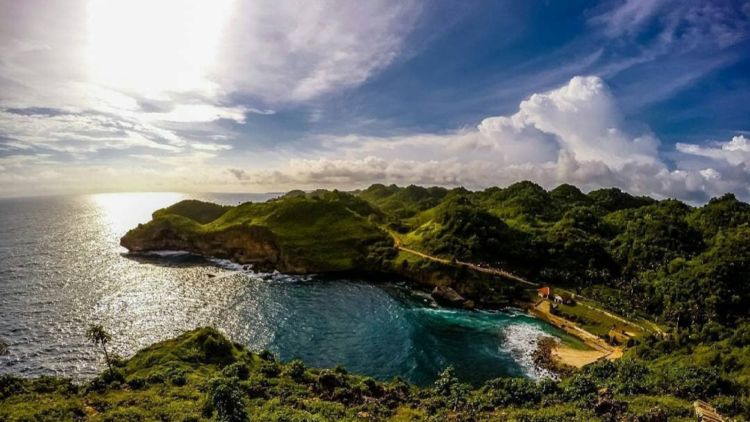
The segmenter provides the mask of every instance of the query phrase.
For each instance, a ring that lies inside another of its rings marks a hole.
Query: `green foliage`
[[[611,212],[621,210],[638,208],[652,204],[657,201],[650,198],[644,197],[635,197],[616,188],[609,188],[605,189],[594,190],[587,195],[596,205]]]
[[[184,200],[166,208],[156,211],[153,215],[154,219],[165,215],[179,215],[190,219],[201,224],[205,224],[215,220],[231,208],[230,206],[224,206],[208,202],[193,200]]]
[[[217,413],[217,419],[222,422],[244,422],[249,420],[243,398],[243,394],[235,378],[215,378],[209,381],[207,395],[207,401],[210,405]]]
[[[178,420],[191,421],[208,419],[226,421],[266,420],[275,421],[352,421],[366,419],[377,421],[492,420],[606,420],[607,412],[615,412],[622,417],[646,417],[683,418],[691,414],[691,401],[695,395],[711,400],[730,416],[748,416],[747,394],[740,394],[726,386],[726,380],[696,366],[670,365],[677,369],[665,371],[648,363],[629,360],[596,363],[562,382],[500,377],[474,389],[460,382],[451,368],[445,370],[431,388],[413,387],[400,380],[387,383],[349,373],[342,368],[326,369],[308,369],[298,360],[281,365],[269,353],[261,357],[233,344],[214,329],[201,328],[144,349],[118,369],[128,383],[106,382],[98,388],[78,388],[67,380],[48,377],[28,380],[4,376],[0,377],[0,420],[16,421],[27,420]],[[218,362],[213,353],[206,353],[205,344],[210,337],[220,344],[229,344],[231,348]],[[263,364],[281,366],[281,373],[267,374]],[[161,379],[158,383],[146,382],[153,378]],[[602,388],[615,394],[601,394]],[[187,382],[174,382],[182,376]],[[661,419],[625,419],[630,420],[665,420]]]
[[[233,259],[243,262],[260,262],[288,271],[297,272],[358,270],[366,265],[371,246],[379,242],[389,241],[388,236],[378,225],[381,212],[365,201],[351,194],[335,191],[317,191],[302,195],[297,193],[263,203],[247,203],[234,207],[220,208],[224,211],[217,218],[207,221],[209,217],[194,219],[196,212],[185,212],[196,203],[184,201],[155,213],[153,221],[129,231],[120,242],[131,250],[144,251],[159,249],[181,249],[207,255]],[[201,211],[210,204],[200,203]]]

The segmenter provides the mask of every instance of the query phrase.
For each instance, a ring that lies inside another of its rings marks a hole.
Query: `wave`
[[[191,252],[182,250],[161,250],[159,251],[153,251],[143,252],[142,255],[152,256],[167,257],[177,257],[182,256],[193,255]]]
[[[504,328],[504,332],[505,340],[504,345],[516,361],[524,370],[527,376],[533,379],[539,379],[550,378],[555,379],[558,377],[554,373],[543,368],[539,368],[534,362],[533,356],[538,346],[540,340],[545,337],[551,337],[559,342],[559,339],[551,336],[535,324],[510,324]]]

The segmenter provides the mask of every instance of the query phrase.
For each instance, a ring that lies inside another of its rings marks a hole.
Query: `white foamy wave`
[[[257,274],[265,281],[275,283],[290,283],[305,282],[313,280],[314,275],[305,274],[303,275],[297,275],[283,274],[276,270],[272,272],[262,273]]]
[[[537,326],[530,324],[511,324],[504,328],[505,344],[506,347],[517,362],[522,366],[529,377],[535,379],[551,378],[556,379],[556,375],[550,371],[536,366],[533,360],[533,355],[538,346],[539,341],[544,337],[552,337]],[[560,340],[554,337],[556,341]]]
[[[245,271],[252,271],[252,265],[250,264],[242,265],[227,259],[212,258],[208,258],[208,260],[217,266],[225,270],[242,272]]]
[[[182,250],[162,250],[158,251],[151,251],[143,253],[145,255],[150,255],[162,257],[173,257],[191,255],[191,252]]]

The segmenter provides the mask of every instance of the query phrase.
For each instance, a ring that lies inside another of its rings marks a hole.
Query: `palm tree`
[[[106,331],[102,325],[90,325],[86,333],[87,339],[95,345],[101,346],[103,350],[105,355],[105,359],[108,366],[110,372],[112,372],[111,360],[107,350],[106,346],[112,338],[110,334]]]

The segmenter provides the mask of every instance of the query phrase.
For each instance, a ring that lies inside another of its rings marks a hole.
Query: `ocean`
[[[470,311],[439,308],[428,295],[410,292],[401,279],[376,282],[364,280],[249,272],[229,262],[176,253],[130,256],[118,240],[130,228],[148,221],[152,212],[182,199],[193,198],[228,204],[266,200],[274,195],[150,193],[119,193],[86,195],[0,199],[0,341],[8,345],[8,354],[0,357],[0,372],[26,376],[55,375],[84,380],[104,369],[99,352],[83,337],[88,324],[101,324],[113,335],[112,350],[125,358],[149,344],[170,338],[194,327],[213,326],[253,350],[269,350],[284,360],[300,358],[309,366],[328,367],[340,364],[349,370],[383,380],[399,377],[421,385],[431,383],[440,371],[452,364],[461,380],[475,384],[499,376],[546,377],[546,373],[534,367],[530,356],[540,335],[565,336],[558,329],[518,311]]]

